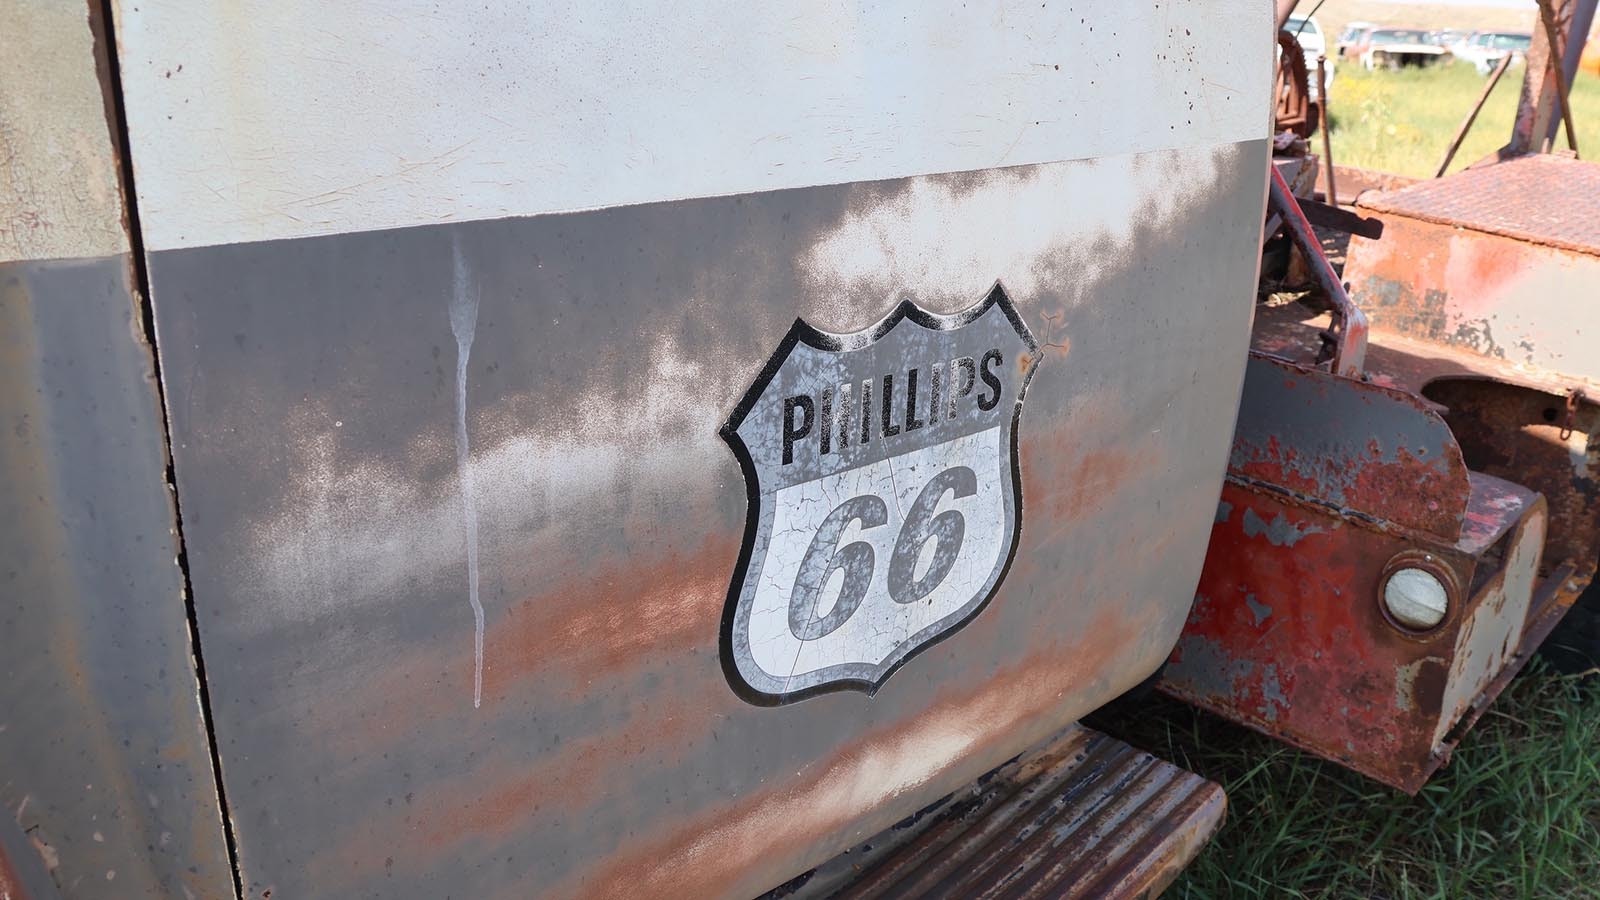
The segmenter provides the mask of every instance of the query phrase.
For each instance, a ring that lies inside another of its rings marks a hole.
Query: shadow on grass
[[[1460,745],[1452,761],[1414,798],[1159,695],[1115,704],[1087,719],[1088,724],[1223,784],[1229,796],[1229,818],[1219,833],[1166,895],[1177,898],[1292,897],[1437,898],[1488,897],[1600,897],[1600,685],[1552,672],[1536,663],[1537,669],[1516,680]]]

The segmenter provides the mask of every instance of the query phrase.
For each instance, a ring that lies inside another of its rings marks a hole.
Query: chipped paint
[[[1245,602],[1254,618],[1254,625],[1261,626],[1272,613],[1272,608],[1268,605],[1259,601],[1254,593],[1246,593]]]
[[[1319,533],[1322,529],[1307,522],[1294,523],[1286,514],[1279,512],[1269,523],[1261,518],[1253,508],[1247,507],[1243,513],[1243,530],[1246,537],[1256,537],[1265,536],[1269,543],[1282,547],[1293,547],[1309,534]]]
[[[1443,667],[1448,661],[1444,657],[1430,656],[1396,667],[1394,706],[1397,710],[1408,713],[1417,709],[1419,704],[1417,696],[1417,678],[1424,665]],[[1344,708],[1341,714],[1348,714],[1348,708]]]

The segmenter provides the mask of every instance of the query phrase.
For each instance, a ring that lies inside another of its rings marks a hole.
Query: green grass
[[[1161,698],[1111,708],[1090,720],[1093,725],[1225,785],[1230,801],[1227,823],[1166,896],[1180,898],[1360,897],[1367,898],[1600,897],[1600,685],[1541,670],[1516,680],[1459,747],[1452,761],[1414,799],[1279,743]]]
[[[1367,72],[1354,63],[1341,64],[1329,94],[1334,162],[1416,177],[1432,177],[1454,132],[1469,111],[1486,81],[1470,65],[1459,63],[1433,68]],[[1458,170],[1496,151],[1508,141],[1524,71],[1519,64],[1508,71],[1496,88],[1452,164],[1451,171]],[[1581,72],[1574,84],[1571,99],[1580,148],[1600,157],[1600,79]],[[1321,154],[1320,136],[1313,138],[1315,151]],[[1565,148],[1565,137],[1560,135],[1555,146]]]

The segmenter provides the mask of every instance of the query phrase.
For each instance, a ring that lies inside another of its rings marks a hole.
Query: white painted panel
[[[127,252],[116,159],[95,59],[87,4],[52,0],[6,0],[0,3],[0,262],[97,257]]]
[[[1264,138],[1270,129],[1271,6],[1261,0],[1169,0],[1159,4],[1002,2],[716,3],[698,0],[670,4],[337,2],[168,0],[120,7],[118,28],[144,235],[151,250],[488,218],[1063,160]]]

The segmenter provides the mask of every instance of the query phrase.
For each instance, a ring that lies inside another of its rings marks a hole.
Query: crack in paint
[[[475,660],[473,698],[475,709],[481,707],[485,617],[479,594],[479,561],[478,528],[474,480],[470,457],[466,413],[466,389],[468,360],[475,335],[479,296],[470,279],[462,252],[459,233],[452,236],[452,291],[449,307],[450,326],[457,345],[455,437],[465,536],[468,577],[468,599],[474,614],[475,629],[474,636]]]

